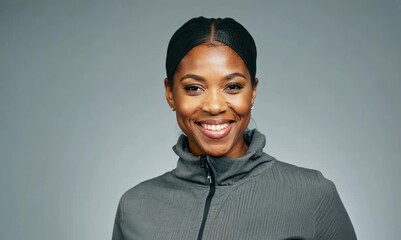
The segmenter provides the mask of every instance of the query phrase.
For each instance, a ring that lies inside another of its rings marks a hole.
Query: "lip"
[[[206,120],[201,120],[195,122],[198,124],[200,124],[205,123],[203,124],[217,125],[222,124],[229,123],[233,122],[233,120],[223,119],[204,119]]]
[[[209,119],[207,120],[197,121],[196,124],[200,131],[207,137],[213,139],[220,139],[226,137],[230,132],[234,124],[234,121],[230,120],[220,119]],[[220,130],[210,130],[203,127],[202,126],[201,124],[218,125],[224,124],[228,124],[229,125],[225,128]]]

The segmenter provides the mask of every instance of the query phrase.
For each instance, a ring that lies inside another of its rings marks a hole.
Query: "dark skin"
[[[175,110],[178,124],[187,137],[190,151],[196,156],[207,155],[215,157],[224,156],[232,158],[237,158],[245,154],[248,147],[243,138],[243,134],[248,125],[251,118],[251,109],[255,99],[258,80],[252,85],[250,74],[245,64],[239,55],[229,47],[224,45],[212,45],[205,43],[194,47],[181,61],[174,75],[174,86],[169,85],[165,78],[166,99],[171,108]]]

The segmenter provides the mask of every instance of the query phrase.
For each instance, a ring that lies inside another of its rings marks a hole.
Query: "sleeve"
[[[340,198],[336,188],[333,182],[329,180],[325,179],[323,186],[321,194],[320,193],[321,198],[317,207],[314,212],[315,220],[315,239],[324,240],[357,240],[356,235],[353,226],[344,206]]]
[[[117,211],[115,218],[114,226],[112,236],[112,240],[124,240],[124,238],[122,232],[121,226],[122,216],[122,208],[121,210],[122,203],[120,199],[120,202],[118,206]]]

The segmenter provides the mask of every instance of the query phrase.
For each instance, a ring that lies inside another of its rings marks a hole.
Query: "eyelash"
[[[190,92],[197,92],[200,88],[201,90],[201,87],[196,85],[188,85],[190,86],[185,86],[184,89],[185,91]]]
[[[240,84],[236,83],[230,83],[224,88],[230,93],[236,93],[244,87]],[[197,85],[187,85],[189,86],[185,86],[184,89],[187,92],[193,94],[195,94],[202,90],[202,87]]]
[[[235,83],[229,83],[226,88],[227,89],[230,91],[238,91],[243,88],[243,86],[239,84]],[[235,88],[232,88],[233,87]]]

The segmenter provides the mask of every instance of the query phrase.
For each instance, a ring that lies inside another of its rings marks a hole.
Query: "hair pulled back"
[[[213,18],[197,17],[189,20],[175,32],[170,40],[167,51],[166,64],[166,68],[168,84],[173,87],[173,76],[179,64],[184,57],[191,49],[200,44],[208,42],[212,44],[214,42],[218,42],[228,46],[232,49],[242,58],[250,73],[252,85],[255,86],[256,64],[257,51],[254,40],[248,31],[238,22],[231,18]]]

